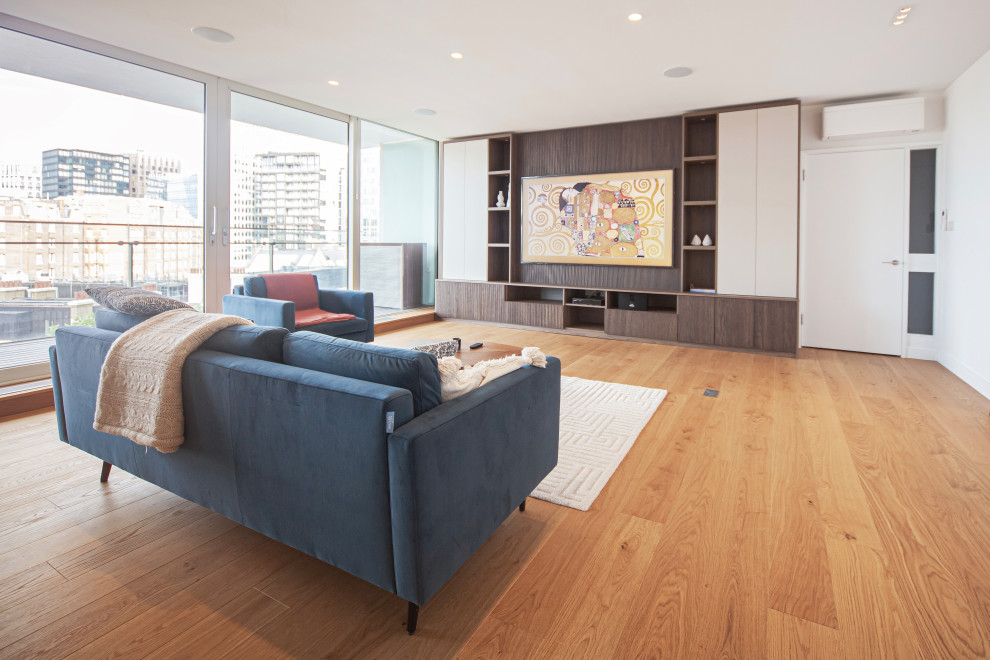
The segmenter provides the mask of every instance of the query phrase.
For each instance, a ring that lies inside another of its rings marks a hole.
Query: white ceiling
[[[723,0],[501,0],[349,0],[176,0],[149,2],[125,0],[0,0],[1,12],[422,135],[439,138],[504,131],[524,131],[665,116],[702,108],[796,97],[808,102],[881,96],[943,89],[990,47],[990,0],[924,0],[915,6],[904,26],[889,25],[899,5],[896,0],[760,0],[752,3]],[[194,26],[212,26],[235,35],[235,42],[218,45],[190,34]],[[661,71],[673,66],[691,66],[696,74],[683,79],[666,79]],[[436,109],[434,117],[415,116],[413,109]],[[634,11],[645,15],[639,24],[625,20]],[[453,50],[466,55],[460,62],[448,57]],[[338,88],[327,85],[327,79],[340,80]]]

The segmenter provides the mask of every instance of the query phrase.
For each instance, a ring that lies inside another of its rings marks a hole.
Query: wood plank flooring
[[[936,363],[811,349],[802,350],[799,360],[516,330],[474,324],[437,322],[381,335],[377,343],[402,346],[418,338],[447,336],[524,346],[535,345],[561,358],[566,375],[668,389],[667,398],[591,509],[585,513],[530,499],[525,513],[515,513],[422,610],[415,637],[404,633],[405,601],[115,469],[108,484],[98,483],[101,461],[59,442],[52,411],[0,420],[0,658],[200,657],[205,658],[557,658],[970,658],[990,655],[990,403]],[[701,396],[705,387],[721,390],[718,399]]]

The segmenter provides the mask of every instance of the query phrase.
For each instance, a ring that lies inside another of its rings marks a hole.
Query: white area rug
[[[532,494],[533,497],[580,510],[587,511],[626,455],[667,394],[665,390],[588,380],[563,376],[561,383],[560,437],[558,464]]]

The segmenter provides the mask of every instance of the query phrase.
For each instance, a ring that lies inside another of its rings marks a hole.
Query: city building
[[[181,164],[177,159],[165,156],[148,154],[141,151],[125,154],[129,159],[129,176],[130,196],[154,199],[166,199],[166,181],[170,177],[181,173]]]
[[[167,202],[106,195],[77,195],[55,199],[0,199],[0,240],[9,245],[17,244],[18,249],[4,249],[0,255],[0,282],[55,282],[73,285],[79,290],[92,283],[162,283],[184,281],[189,273],[202,269],[202,226],[184,208]]]
[[[59,149],[45,150],[42,155],[42,196],[48,199],[82,193],[88,194],[130,196],[130,159],[125,155],[105,153],[78,149]]]
[[[262,250],[262,242],[266,240],[265,229],[260,223],[258,216],[258,202],[256,193],[255,166],[255,158],[233,155],[231,173],[231,216],[230,221],[231,233],[230,248],[231,268],[242,274],[252,258]]]
[[[258,226],[265,229],[268,239],[278,244],[295,247],[301,244],[326,242],[327,230],[322,192],[326,179],[325,170],[321,168],[319,153],[269,153],[254,155],[254,190]]]
[[[172,177],[167,180],[165,197],[167,201],[182,207],[195,219],[199,219],[201,214],[200,189],[200,177],[198,173],[182,177]]]
[[[25,199],[38,198],[42,196],[42,178],[40,168],[36,165],[12,164],[0,164],[0,197],[9,197]]]

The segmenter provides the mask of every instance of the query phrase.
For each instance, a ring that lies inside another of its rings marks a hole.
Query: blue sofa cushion
[[[272,362],[281,362],[284,339],[290,333],[283,327],[258,326],[233,326],[226,328],[215,334],[203,344],[201,348],[230,354]]]
[[[423,352],[379,346],[305,331],[288,334],[283,345],[283,359],[285,364],[346,377],[406,389],[412,394],[414,412],[417,416],[438,406],[441,402],[441,391],[439,371],[435,357]]]
[[[280,327],[256,326],[233,326],[220,331],[203,343],[202,348],[230,354],[273,362],[281,362],[283,341],[289,331]],[[101,308],[95,310],[95,322],[97,328],[121,333],[152,317],[150,316],[138,316]]]
[[[151,316],[141,315],[134,315],[116,311],[107,308],[97,307],[94,313],[96,328],[118,332],[123,332],[140,323],[152,317]]]

